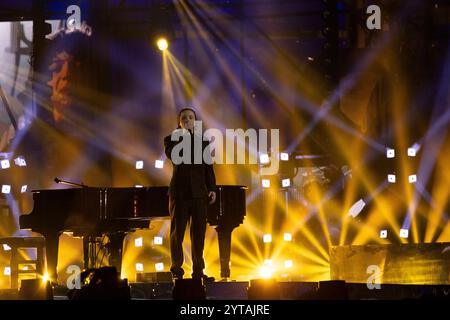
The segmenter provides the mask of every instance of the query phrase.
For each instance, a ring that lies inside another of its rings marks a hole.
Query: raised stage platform
[[[315,282],[284,281],[273,279],[256,279],[248,281],[236,281],[207,283],[202,290],[202,298],[208,300],[368,300],[440,299],[450,299],[450,243],[431,243],[429,244],[416,244],[345,246],[332,247],[330,251],[330,276],[331,280]],[[129,283],[131,300],[173,300],[174,283],[167,271],[153,274],[145,274],[137,278],[138,282]],[[194,291],[201,285],[195,284],[189,278],[177,283],[183,286],[183,290],[179,291],[181,299],[191,299]],[[17,300],[20,296],[18,290],[0,290],[0,300]],[[53,292],[54,300],[63,300],[68,299],[68,289],[64,287],[54,287]]]
[[[372,244],[361,246],[340,246],[332,247],[330,251],[330,276],[331,280],[344,280],[351,283],[394,284],[417,285],[423,284],[432,285],[446,285],[450,284],[450,243],[421,243],[419,244]]]

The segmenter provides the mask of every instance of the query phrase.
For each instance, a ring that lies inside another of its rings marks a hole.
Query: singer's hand
[[[209,204],[213,204],[215,202],[216,198],[216,193],[214,191],[210,191],[208,194],[208,197],[212,200],[210,200]]]

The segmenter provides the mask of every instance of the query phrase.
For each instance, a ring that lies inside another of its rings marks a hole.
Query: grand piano
[[[105,234],[109,239],[110,265],[116,267],[120,275],[121,269],[123,240],[127,233],[140,229],[149,228],[152,219],[161,218],[169,218],[168,205],[168,187],[163,186],[137,188],[106,188],[86,187],[51,190],[33,190],[34,209],[27,215],[20,216],[20,229],[30,229],[43,235],[46,239],[47,271],[50,279],[57,283],[57,274],[58,238],[64,232],[73,232],[74,236],[83,237],[84,249],[84,268],[89,268],[91,264],[89,249],[90,240]],[[210,225],[215,226],[218,233],[222,276],[229,276],[229,266],[231,243],[231,231],[244,221],[245,212],[245,186],[225,186],[217,185],[218,193],[216,202],[208,208],[208,221]]]

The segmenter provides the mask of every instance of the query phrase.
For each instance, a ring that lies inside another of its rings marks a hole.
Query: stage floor
[[[367,284],[355,283],[346,283],[342,281],[302,282],[283,282],[259,280],[253,282],[241,282],[235,281],[210,283],[205,285],[206,300],[305,300],[400,300],[423,299],[450,299],[450,285],[412,285],[390,284],[381,284],[379,288],[370,289]],[[173,283],[130,283],[131,300],[173,300],[172,292],[173,288]],[[19,294],[18,290],[5,289],[0,291],[0,300],[18,300]],[[64,287],[54,287],[53,292],[53,300],[69,300],[67,295],[68,289]],[[191,292],[186,292],[185,300],[192,300]],[[254,290],[249,289],[253,284]]]

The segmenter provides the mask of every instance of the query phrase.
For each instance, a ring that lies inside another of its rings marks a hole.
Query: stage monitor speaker
[[[339,280],[334,280],[330,281],[320,281],[318,286],[317,297],[318,300],[348,300],[348,292],[347,287],[345,281]]]
[[[115,267],[102,267],[98,269],[91,269],[84,273],[82,279],[87,276],[90,279],[88,284],[81,287],[81,289],[73,289],[68,292],[68,298],[71,300],[131,300],[131,291],[127,279],[120,279],[120,276]]]
[[[250,281],[250,285],[248,289],[248,300],[280,300],[280,290],[278,282],[274,279],[255,279]]]
[[[51,285],[50,281],[44,281],[41,279],[25,279],[21,280],[21,284],[19,292],[19,297],[18,295],[19,300],[53,300],[53,289]]]
[[[141,273],[136,273],[136,282],[157,283],[173,283],[172,273],[170,272],[155,272],[145,273],[139,272]]]
[[[177,279],[173,288],[172,294],[173,300],[206,300],[206,291],[201,279]]]

